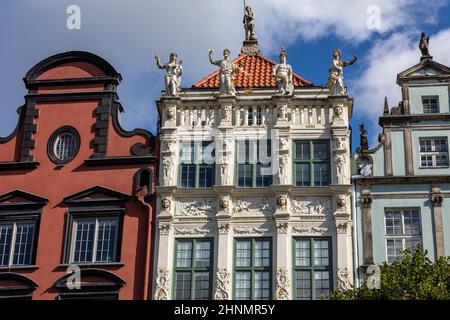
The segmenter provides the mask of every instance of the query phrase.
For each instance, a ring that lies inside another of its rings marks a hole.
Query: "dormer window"
[[[439,113],[439,109],[438,98],[437,96],[434,96],[430,97],[422,97],[423,108],[423,112],[426,114],[435,113]]]
[[[49,141],[48,147],[48,151],[50,159],[55,163],[60,165],[67,163],[74,159],[78,152],[80,147],[80,138],[78,132],[74,128],[70,127],[62,127],[55,131],[52,135]]]

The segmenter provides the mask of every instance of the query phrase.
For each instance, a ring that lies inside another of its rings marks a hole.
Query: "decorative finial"
[[[245,32],[245,40],[242,47],[241,52],[248,55],[254,55],[260,52],[260,47],[259,49],[257,38],[255,34],[255,22],[254,24],[255,15],[250,6],[245,6],[244,11],[244,16],[243,21]]]
[[[388,100],[386,96],[385,95],[384,106],[384,115],[389,115],[389,111]]]
[[[421,52],[422,56],[421,57],[421,61],[427,59],[433,59],[429,52],[429,41],[430,37],[424,32],[422,32],[419,44],[419,48]]]

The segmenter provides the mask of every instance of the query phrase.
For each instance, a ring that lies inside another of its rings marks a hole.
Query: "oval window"
[[[79,134],[74,128],[70,127],[64,127],[57,130],[52,136],[49,142],[48,150],[50,158],[54,162],[58,164],[63,164],[69,162],[74,159],[79,150],[80,142]]]

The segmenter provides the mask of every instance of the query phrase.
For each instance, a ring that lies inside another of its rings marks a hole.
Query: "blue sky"
[[[235,56],[239,53],[243,38],[242,15],[242,0],[171,0],[158,1],[138,0],[1,0],[0,5],[0,63],[2,74],[0,89],[2,115],[0,119],[0,136],[7,136],[17,124],[16,108],[23,104],[26,91],[21,79],[33,65],[50,55],[71,50],[90,51],[105,58],[121,73],[124,79],[119,87],[119,95],[125,109],[122,119],[125,129],[140,127],[156,132],[156,101],[163,86],[163,73],[154,66],[154,54],[159,54],[164,62],[174,50],[183,61],[185,71],[182,84],[186,88],[215,68],[209,64],[207,50],[212,48],[219,52],[227,46]],[[377,124],[382,111],[384,96],[388,96],[391,108],[400,101],[400,91],[395,82],[396,74],[419,61],[420,53],[417,47],[420,31],[425,31],[431,35],[430,51],[436,61],[450,66],[450,1],[400,0],[340,0],[247,0],[256,14],[256,31],[263,54],[276,61],[281,47],[287,47],[288,61],[296,72],[317,85],[326,84],[332,49],[342,48],[344,58],[349,59],[356,53],[359,57],[358,63],[345,70],[345,81],[354,100],[353,134],[353,150],[359,143],[358,124],[364,121],[369,129],[371,146],[375,146],[380,129]],[[66,27],[67,7],[75,4],[81,8],[81,30],[70,30]],[[373,17],[373,4],[380,10],[379,29],[367,28],[367,20]]]

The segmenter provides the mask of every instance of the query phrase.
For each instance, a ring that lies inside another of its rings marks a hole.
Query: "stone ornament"
[[[287,198],[284,196],[279,196],[277,200],[278,209],[279,208],[283,210],[286,210],[287,208]]]
[[[207,234],[211,232],[209,229],[205,229],[198,227],[186,227],[180,228],[182,227],[176,227],[175,230],[175,234],[184,235],[203,235]]]
[[[195,200],[187,201],[181,200],[177,202],[177,206],[176,215],[179,216],[210,216],[214,214],[216,208],[215,204],[214,199],[205,199],[203,200]]]
[[[159,69],[166,69],[165,82],[165,96],[177,97],[181,89],[180,84],[181,86],[181,77],[183,72],[182,63],[183,62],[177,63],[177,53],[171,53],[169,62],[165,64],[161,64],[160,57],[155,55],[156,64]]]
[[[245,37],[246,41],[255,41],[258,39],[257,38],[254,31],[255,27],[255,23],[254,22],[255,18],[255,14],[252,10],[250,6],[245,6],[245,9],[243,22],[245,30]]]
[[[157,272],[156,279],[156,287],[155,294],[154,296],[155,300],[169,300],[170,290],[169,272],[167,269],[159,268]]]
[[[278,107],[278,120],[282,121],[286,121],[288,120],[287,117],[287,106],[283,105],[282,105]]]
[[[327,87],[330,91],[330,95],[345,95],[347,90],[343,80],[344,79],[343,72],[344,68],[351,65],[355,63],[358,58],[355,54],[354,57],[351,61],[346,61],[340,58],[342,53],[340,49],[335,49],[333,52],[333,59],[331,67],[329,70],[329,78]]]
[[[216,273],[216,291],[214,296],[215,300],[229,300],[230,298],[230,274],[227,270],[227,268],[219,268]]]
[[[277,232],[280,233],[287,233],[288,229],[288,224],[286,223],[278,223],[277,226]]]
[[[288,161],[289,157],[288,154],[283,154],[279,156],[279,178],[280,184],[287,184],[287,175]]]
[[[293,233],[306,234],[323,234],[329,229],[323,227],[307,225],[299,225],[297,226],[292,226],[292,231]]]
[[[158,229],[160,233],[160,234],[164,234],[165,235],[169,234],[170,230],[170,225],[168,224],[163,224],[165,225],[160,225],[159,224]]]
[[[338,269],[337,272],[337,289],[342,292],[351,289],[350,279],[350,275],[348,269],[346,268],[342,269]]]
[[[309,215],[327,215],[331,214],[332,208],[332,204],[331,199],[327,198],[306,199],[298,198],[294,198],[291,202],[291,207],[294,214]]]
[[[173,160],[171,156],[165,156],[163,160],[163,176],[164,186],[169,186],[173,185]]]
[[[266,197],[262,198],[253,198],[237,199],[234,206],[233,210],[233,214],[246,215],[265,215],[273,213],[275,210],[274,206],[271,204],[272,200]]]
[[[169,210],[171,206],[171,202],[169,198],[163,198],[161,201],[161,205],[164,211],[169,211]]]
[[[345,210],[346,208],[347,203],[347,199],[346,195],[338,195],[336,199],[336,201],[338,209]]]
[[[209,57],[210,63],[216,65],[220,67],[220,78],[219,83],[220,87],[219,92],[220,95],[231,96],[235,96],[236,92],[234,84],[234,75],[240,68],[236,66],[234,62],[229,60],[228,59],[230,55],[230,50],[226,49],[223,52],[223,60],[214,60],[213,58],[214,50],[209,49]]]
[[[228,197],[221,197],[219,201],[219,205],[222,210],[227,210],[229,207],[229,201]]]
[[[346,138],[342,137],[338,137],[334,140],[335,144],[335,150],[342,151],[346,151]]]
[[[336,229],[337,227],[337,232],[340,233],[345,233],[347,232],[348,224],[347,222],[345,222],[337,224]]]
[[[292,69],[291,65],[286,63],[287,59],[286,52],[285,48],[282,48],[280,55],[280,63],[275,65],[272,73],[276,80],[277,87],[276,94],[283,95],[288,95],[292,94],[294,90],[293,79]]]
[[[422,56],[421,60],[425,59],[426,58],[431,58],[431,56],[429,52],[429,42],[430,38],[424,31],[423,33],[422,31],[421,36],[419,43],[419,48],[421,52]]]
[[[235,226],[234,225],[233,230],[236,234],[247,234],[251,235],[252,234],[263,234],[270,231],[270,229],[264,228],[255,227],[243,226]]]
[[[225,224],[219,224],[218,228],[219,234],[226,234],[228,233],[230,229],[230,225],[227,223],[223,223]]]
[[[344,154],[337,154],[335,155],[336,173],[337,183],[340,184],[345,184],[345,174],[344,169],[345,171],[346,155]]]
[[[176,112],[176,107],[172,106],[168,108],[166,113],[167,117],[168,122],[169,121],[173,121],[175,120]]]
[[[290,298],[289,292],[290,290],[290,286],[288,278],[288,273],[287,268],[283,267],[279,267],[277,270],[276,275],[276,299],[279,300],[289,300]]]
[[[232,110],[232,106],[227,105],[223,107],[222,113],[223,121],[227,122],[231,122]]]
[[[366,161],[365,161],[358,165],[359,167],[359,173],[364,177],[371,177],[372,175],[372,164]]]

